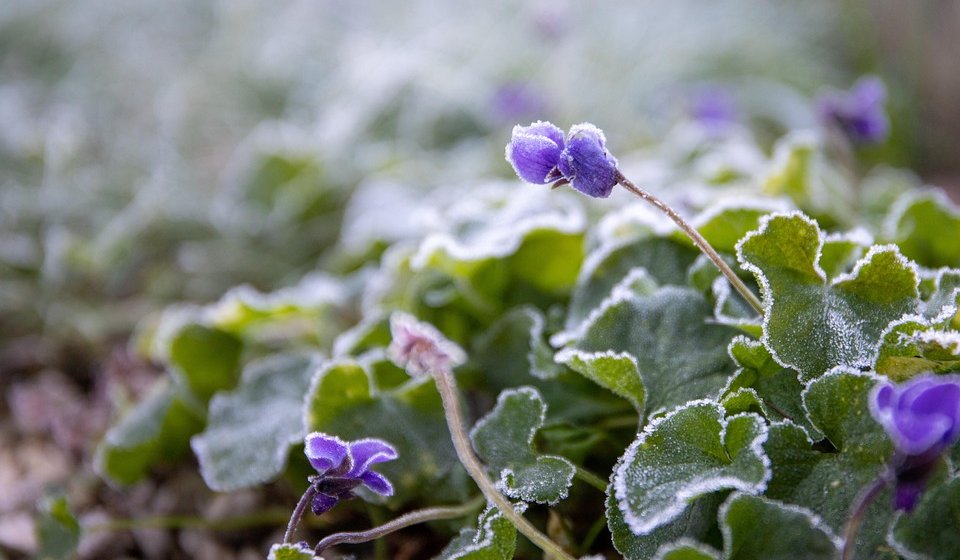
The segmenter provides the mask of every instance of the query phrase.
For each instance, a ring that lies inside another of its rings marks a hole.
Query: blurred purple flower
[[[691,117],[700,124],[709,132],[719,134],[727,130],[739,121],[739,111],[736,103],[727,89],[717,86],[704,86],[695,90],[691,96],[689,109]]]
[[[305,453],[310,463],[318,474],[309,478],[316,492],[310,505],[313,512],[319,515],[329,510],[342,500],[354,497],[353,491],[361,485],[382,496],[390,496],[394,493],[391,483],[381,474],[371,470],[372,465],[396,459],[398,455],[396,450],[389,444],[379,439],[363,439],[352,442],[346,442],[337,437],[318,432],[314,432],[305,437]]]
[[[521,179],[534,184],[545,184],[560,180],[568,181],[576,190],[593,197],[606,198],[618,181],[617,161],[605,147],[606,140],[601,130],[588,122],[571,127],[565,142],[561,130],[550,123],[538,121],[527,127],[516,126],[513,130],[511,142],[506,147],[506,158]]]
[[[888,137],[889,123],[884,108],[886,97],[886,87],[880,79],[875,77],[862,77],[849,91],[831,91],[821,94],[816,101],[818,114],[822,121],[838,128],[855,144],[866,144],[882,142]]]
[[[466,357],[462,349],[447,339],[431,325],[419,321],[411,315],[396,311],[390,318],[390,324],[392,340],[388,348],[388,354],[392,362],[414,376],[428,375],[435,371],[451,369],[465,361]]]
[[[546,100],[531,85],[514,82],[501,85],[494,93],[491,101],[493,116],[500,122],[513,122],[529,118],[535,115],[542,114],[546,111]]]
[[[894,469],[897,483],[894,498],[897,509],[909,511],[916,505],[928,479],[932,474],[942,454],[960,438],[960,376],[931,376],[916,377],[905,384],[897,386],[889,383],[884,383],[875,388],[871,394],[869,404],[871,414],[883,427],[890,437],[897,452],[894,462]]]

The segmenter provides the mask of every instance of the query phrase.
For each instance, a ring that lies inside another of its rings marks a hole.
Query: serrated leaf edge
[[[844,542],[823,519],[823,518],[811,510],[798,505],[779,501],[760,495],[748,494],[735,490],[721,505],[718,511],[718,523],[724,540],[724,557],[729,558],[732,553],[733,536],[731,528],[726,521],[727,515],[734,502],[744,496],[755,498],[767,504],[792,512],[800,514],[808,520],[811,527],[825,533],[838,552],[843,549]]]
[[[760,493],[764,491],[772,475],[770,460],[763,448],[769,434],[767,423],[758,415],[751,413],[739,413],[726,418],[724,408],[717,402],[707,399],[697,399],[680,406],[661,416],[650,421],[644,429],[624,453],[617,465],[612,476],[612,484],[617,502],[627,525],[634,534],[642,536],[675,519],[686,509],[689,500],[717,490],[730,489]],[[665,421],[685,410],[704,405],[712,407],[717,412],[721,426],[719,435],[721,442],[725,442],[726,430],[731,420],[741,417],[754,417],[758,419],[760,428],[759,433],[750,443],[748,448],[763,464],[764,474],[760,482],[753,484],[745,484],[740,479],[733,477],[718,477],[701,483],[676,495],[672,503],[660,514],[641,518],[636,517],[625,505],[627,490],[622,472],[626,465],[632,462],[639,447],[645,443],[647,438]]]
[[[497,401],[491,412],[476,422],[469,432],[469,439],[473,441],[475,433],[492,421],[491,414],[504,404],[507,399],[516,394],[524,394],[539,404],[539,423],[529,431],[526,443],[533,451],[533,442],[536,434],[545,422],[547,405],[540,394],[535,388],[528,386],[523,386],[518,388],[506,389],[498,395]],[[520,499],[526,502],[537,501],[525,495],[522,490],[509,487],[508,479],[514,472],[510,467],[502,468],[496,483],[499,490],[511,498]],[[541,454],[537,456],[559,460],[571,468],[566,481],[566,486],[557,499],[547,502],[548,505],[554,505],[567,498],[577,467],[567,459],[561,456]]]

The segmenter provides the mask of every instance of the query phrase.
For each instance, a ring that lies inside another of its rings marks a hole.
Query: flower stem
[[[308,505],[310,504],[317,491],[315,485],[311,483],[300,499],[289,521],[283,540],[284,544],[290,543],[294,533],[299,525]]]
[[[855,550],[857,534],[864,519],[868,508],[879,493],[885,489],[888,483],[889,474],[883,473],[868,487],[861,493],[852,511],[844,532],[844,542],[841,560],[852,560]]]
[[[569,553],[541,532],[515,510],[513,505],[502,495],[487,475],[484,468],[474,453],[463,424],[456,384],[451,371],[441,368],[432,372],[443,404],[448,425],[457,454],[461,462],[479,487],[487,500],[495,505],[508,520],[525,536],[548,556],[561,560],[575,560]]]
[[[607,490],[607,481],[604,480],[597,475],[577,465],[575,473],[576,478],[577,478],[598,490],[605,493]]]
[[[658,209],[674,221],[677,225],[691,240],[698,249],[711,260],[714,264],[753,309],[760,315],[764,314],[762,303],[727,264],[703,236],[666,203],[647,191],[635,185],[618,171],[617,176],[618,183],[631,192]]]
[[[358,544],[381,538],[386,535],[409,526],[429,521],[458,518],[468,515],[482,505],[484,497],[479,495],[478,497],[460,506],[433,507],[412,511],[383,524],[365,531],[337,533],[324,538],[315,546],[315,555],[319,556],[327,549],[333,546],[341,544]]]

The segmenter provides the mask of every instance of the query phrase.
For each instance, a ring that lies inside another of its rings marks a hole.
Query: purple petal
[[[361,475],[360,479],[363,481],[364,485],[377,494],[384,496],[392,496],[394,492],[392,485],[383,475],[373,471],[369,471]]]
[[[350,444],[350,451],[354,461],[353,466],[346,475],[348,477],[359,477],[369,469],[372,465],[396,459],[398,455],[396,450],[390,444],[378,439],[371,438],[369,439],[359,440]]]
[[[569,134],[566,147],[561,155],[558,168],[575,189],[590,196],[602,198],[609,196],[617,182],[617,160],[605,149],[605,137],[598,128],[588,123],[573,126]]]
[[[832,91],[820,95],[817,100],[817,109],[821,119],[835,126],[844,132],[852,142],[861,144],[882,142],[887,136],[889,131],[889,122],[883,107],[886,97],[886,89],[882,81],[874,77],[860,79],[849,91],[843,92]]]
[[[925,415],[899,414],[894,419],[896,433],[891,435],[898,450],[908,455],[918,455],[930,450],[933,446],[942,441],[944,436],[951,429],[951,423],[949,419],[941,415]]]
[[[897,484],[894,493],[894,508],[910,513],[915,508],[921,496],[925,486],[925,482],[902,482]]]
[[[311,509],[315,515],[320,515],[332,509],[339,501],[336,497],[321,493],[317,493],[313,498],[311,504]]]
[[[900,386],[895,386],[885,383],[874,389],[869,400],[870,411],[873,416],[885,429],[899,452],[908,456],[937,455],[954,443],[960,435],[960,376],[935,376],[931,375],[916,378]]]
[[[345,466],[348,470],[353,463],[350,455],[350,448],[348,444],[336,436],[332,436],[319,432],[314,432],[305,437],[305,453],[311,465],[322,475],[329,471],[341,469]]]
[[[513,130],[511,142],[506,146],[505,155],[507,160],[513,167],[519,177],[526,182],[537,184],[545,184],[551,172],[558,164],[561,152],[564,146],[562,131],[551,123],[538,121],[527,127],[515,126]]]

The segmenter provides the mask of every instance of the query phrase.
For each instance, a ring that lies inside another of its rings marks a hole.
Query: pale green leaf
[[[513,558],[516,545],[517,532],[512,523],[501,514],[498,509],[490,507],[479,516],[477,529],[463,529],[458,536],[445,547],[436,560],[509,560]]]

